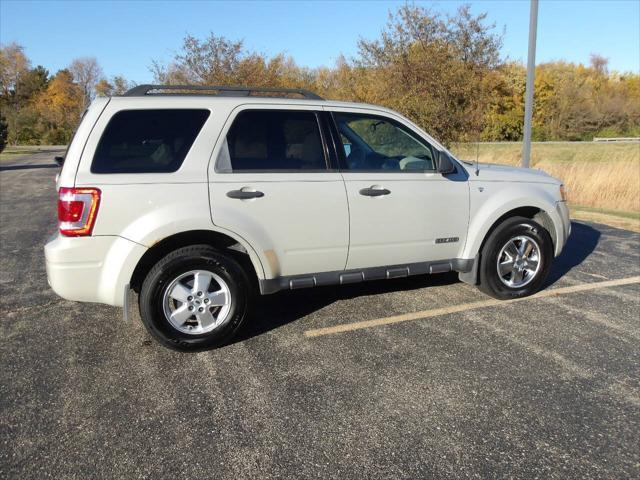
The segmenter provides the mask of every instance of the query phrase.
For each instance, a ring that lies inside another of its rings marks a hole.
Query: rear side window
[[[190,109],[159,109],[157,110],[131,110],[118,112],[110,120],[99,142],[91,167],[91,173],[159,173],[174,172],[178,170],[210,113],[208,110]]]
[[[279,111],[253,110],[240,112],[235,119],[228,133],[217,161],[217,172],[264,171],[293,171],[326,170],[327,166],[320,132],[315,112],[306,111]]]

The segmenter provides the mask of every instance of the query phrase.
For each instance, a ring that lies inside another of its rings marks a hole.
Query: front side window
[[[91,167],[91,173],[164,173],[178,171],[188,152],[209,115],[209,110],[191,109],[159,109],[157,110],[127,110],[116,113],[109,122],[99,142]]]
[[[247,110],[238,114],[234,120],[219,154],[216,168],[218,172],[267,171],[295,171],[326,170],[327,167],[322,140],[315,112],[306,111],[264,110]]]
[[[334,112],[333,116],[337,125],[343,145],[345,162],[344,169],[352,171],[397,171],[412,172],[435,170],[434,153],[433,148],[408,129],[396,121],[383,117],[372,115]]]

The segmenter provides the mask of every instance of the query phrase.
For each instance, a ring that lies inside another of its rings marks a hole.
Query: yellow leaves
[[[97,83],[95,87],[95,92],[97,96],[107,96],[111,95],[113,88],[113,87],[106,79],[102,79],[97,82]]]
[[[68,71],[64,70],[58,72],[48,85],[47,89],[38,96],[35,101],[35,107],[41,118],[49,123],[68,128],[74,126],[78,121],[81,115],[83,106],[83,92],[80,86],[74,83],[72,76]]]

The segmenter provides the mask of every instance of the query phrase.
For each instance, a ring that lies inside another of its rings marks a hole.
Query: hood
[[[475,162],[469,163],[465,162],[464,167],[469,172],[471,181],[477,180],[482,181],[526,182],[531,183],[540,183],[561,184],[561,181],[540,170],[527,168],[493,164],[479,163],[479,175],[475,176]]]

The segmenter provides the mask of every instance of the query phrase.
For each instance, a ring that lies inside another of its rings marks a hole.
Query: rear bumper
[[[47,277],[50,286],[58,295],[68,300],[101,303],[117,306],[124,306],[125,286],[129,283],[135,267],[147,248],[129,240],[116,236],[76,237],[67,237],[56,235],[44,246],[45,253]]]

